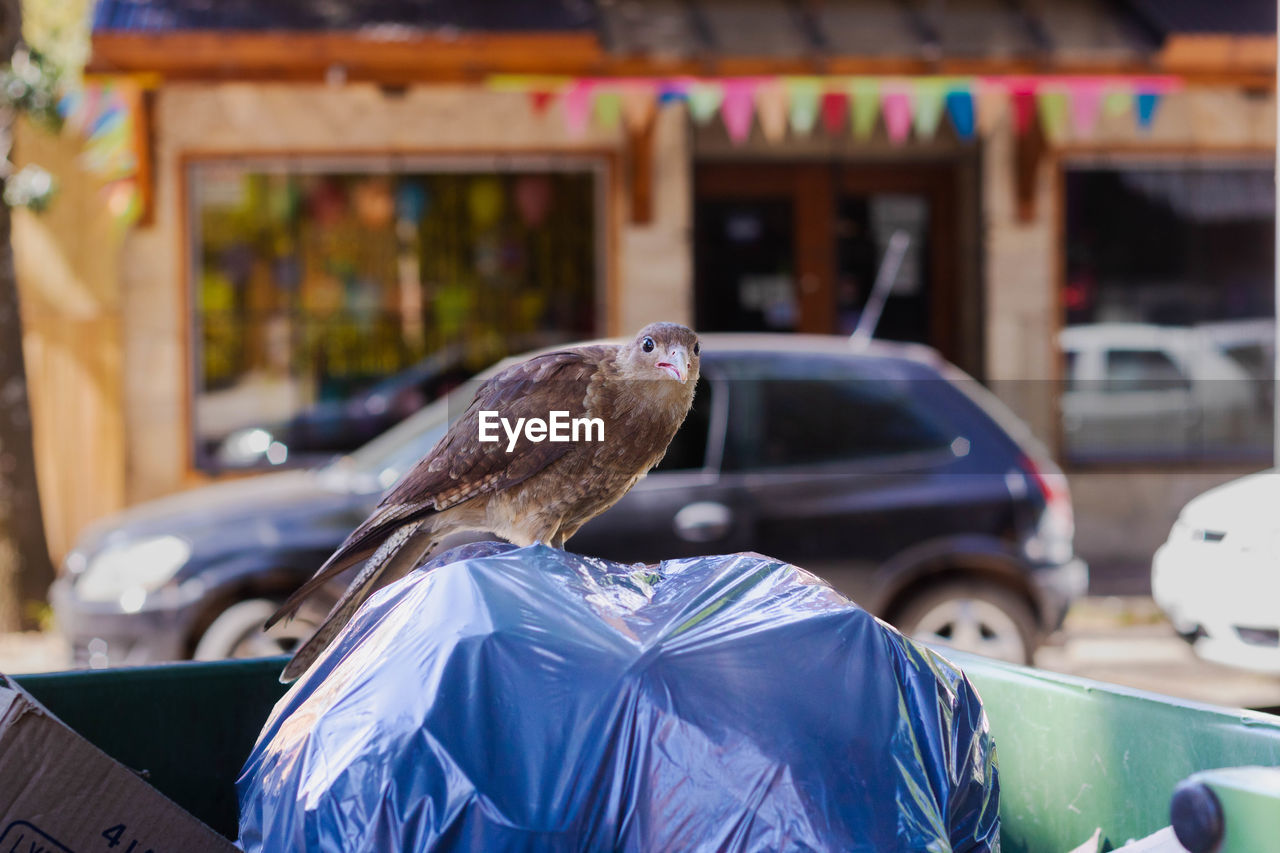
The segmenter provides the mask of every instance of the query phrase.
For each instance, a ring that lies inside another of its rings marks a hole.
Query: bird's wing
[[[267,627],[296,612],[301,602],[339,573],[370,557],[398,527],[471,499],[516,485],[547,467],[574,447],[570,442],[530,441],[522,434],[510,452],[506,451],[510,441],[500,426],[497,430],[498,442],[479,442],[480,412],[495,411],[514,425],[518,418],[547,418],[552,410],[568,410],[573,417],[586,414],[594,388],[601,378],[600,362],[610,354],[608,347],[584,347],[541,355],[507,368],[483,384],[466,410],[429,454],[419,461],[383,499],[373,513],[343,543],[312,578],[295,591],[267,623]],[[364,581],[371,585],[376,577]]]

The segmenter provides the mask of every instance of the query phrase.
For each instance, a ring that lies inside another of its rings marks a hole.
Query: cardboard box
[[[22,689],[0,677],[0,853],[206,853],[227,853],[238,848],[154,789],[135,772],[118,763],[66,726]]]

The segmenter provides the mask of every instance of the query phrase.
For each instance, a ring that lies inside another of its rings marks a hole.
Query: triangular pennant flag
[[[622,94],[622,112],[627,128],[632,131],[637,131],[645,127],[652,119],[656,111],[655,92],[648,86],[643,84],[627,85]]]
[[[580,137],[585,133],[591,108],[591,86],[582,80],[571,86],[562,100],[562,111],[567,133],[572,137]]]
[[[1134,97],[1134,105],[1138,127],[1143,131],[1147,131],[1151,128],[1161,97],[1159,93],[1152,91],[1138,91]]]
[[[830,91],[823,93],[821,101],[821,114],[823,126],[827,134],[834,137],[842,135],[846,128],[848,118],[848,97],[846,93],[841,91]]]
[[[788,124],[788,99],[784,86],[778,82],[761,84],[756,93],[756,111],[763,134],[766,140],[772,143],[780,142],[785,138]]]
[[[886,127],[890,140],[895,144],[900,144],[908,138],[912,121],[911,92],[900,85],[890,86],[882,86],[881,97],[882,110]]]
[[[622,115],[622,99],[618,91],[600,90],[594,96],[593,117],[597,125],[604,130],[614,130],[619,126]]]
[[[993,133],[1007,117],[1010,105],[1009,91],[1002,86],[987,84],[980,84],[973,99],[976,113],[976,124],[979,131],[985,135]]]
[[[1129,112],[1132,106],[1133,97],[1130,91],[1119,89],[1112,89],[1104,94],[1102,102],[1102,113],[1109,117],[1120,117]]]
[[[790,104],[789,122],[792,132],[799,136],[806,136],[810,134],[817,123],[821,90],[819,81],[812,78],[792,78],[785,83]]]
[[[850,86],[852,101],[852,122],[855,139],[865,140],[871,137],[879,114],[880,99],[877,82],[871,78],[859,78],[854,80]]]
[[[976,129],[976,120],[974,99],[972,93],[966,89],[953,88],[945,95],[945,105],[947,112],[957,136],[965,142],[973,139]]]
[[[724,97],[721,106],[721,117],[730,138],[734,144],[740,144],[746,141],[750,134],[754,109],[754,81],[743,79],[735,79],[724,82]]]
[[[942,81],[935,78],[920,78],[915,82],[914,115],[914,129],[918,139],[930,139],[935,135],[941,119],[945,89]]]
[[[1057,89],[1047,89],[1037,92],[1037,109],[1041,126],[1046,139],[1053,141],[1060,141],[1066,137],[1067,130],[1069,106],[1067,92]]]
[[[1103,94],[1101,85],[1094,81],[1079,81],[1072,85],[1069,92],[1070,104],[1071,127],[1073,136],[1078,139],[1089,139],[1093,137],[1099,118]]]
[[[1035,92],[1029,88],[1019,88],[1011,91],[1011,102],[1016,133],[1020,136],[1028,132],[1036,110]]]
[[[554,93],[548,90],[536,89],[529,92],[530,103],[533,111],[536,115],[541,115],[545,113],[554,97]]]
[[[698,82],[690,85],[686,91],[690,115],[696,125],[707,125],[719,110],[725,95],[724,89],[720,84],[712,82]]]

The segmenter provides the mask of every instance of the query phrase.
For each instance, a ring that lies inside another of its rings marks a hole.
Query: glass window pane
[[[911,391],[909,381],[856,376],[842,363],[816,361],[798,366],[794,375],[741,378],[734,382],[730,400],[732,411],[724,467],[739,470],[833,463],[893,457],[904,454],[945,449],[955,437],[955,432],[919,403]]]
[[[1069,369],[1061,394],[1066,457],[1075,461],[1236,459],[1266,461],[1272,449],[1271,376],[1274,348],[1274,170],[1270,161],[1161,163],[1070,167],[1066,174],[1066,326],[1060,338]]]
[[[597,241],[595,172],[583,167],[535,171],[311,171],[204,162],[191,168],[197,351],[194,423],[197,465],[210,468],[307,463],[356,448],[470,376],[508,354],[597,334]]]

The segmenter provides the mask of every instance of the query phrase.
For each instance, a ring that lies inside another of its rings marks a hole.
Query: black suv
[[[661,464],[610,510],[584,527],[569,543],[570,550],[627,562],[750,550],[787,560],[820,576],[907,633],[1021,663],[1087,586],[1087,568],[1072,552],[1072,509],[1064,478],[1011,415],[978,384],[922,347],[877,343],[858,351],[843,337],[702,335],[702,376],[692,411]],[[357,451],[323,468],[216,485],[137,507],[102,522],[82,537],[51,593],[55,614],[81,665],[99,666],[173,659],[280,653],[310,629],[326,607],[324,600],[270,637],[259,630],[262,622],[372,508],[381,494],[442,436],[451,412],[461,412],[457,397],[432,404]]]

